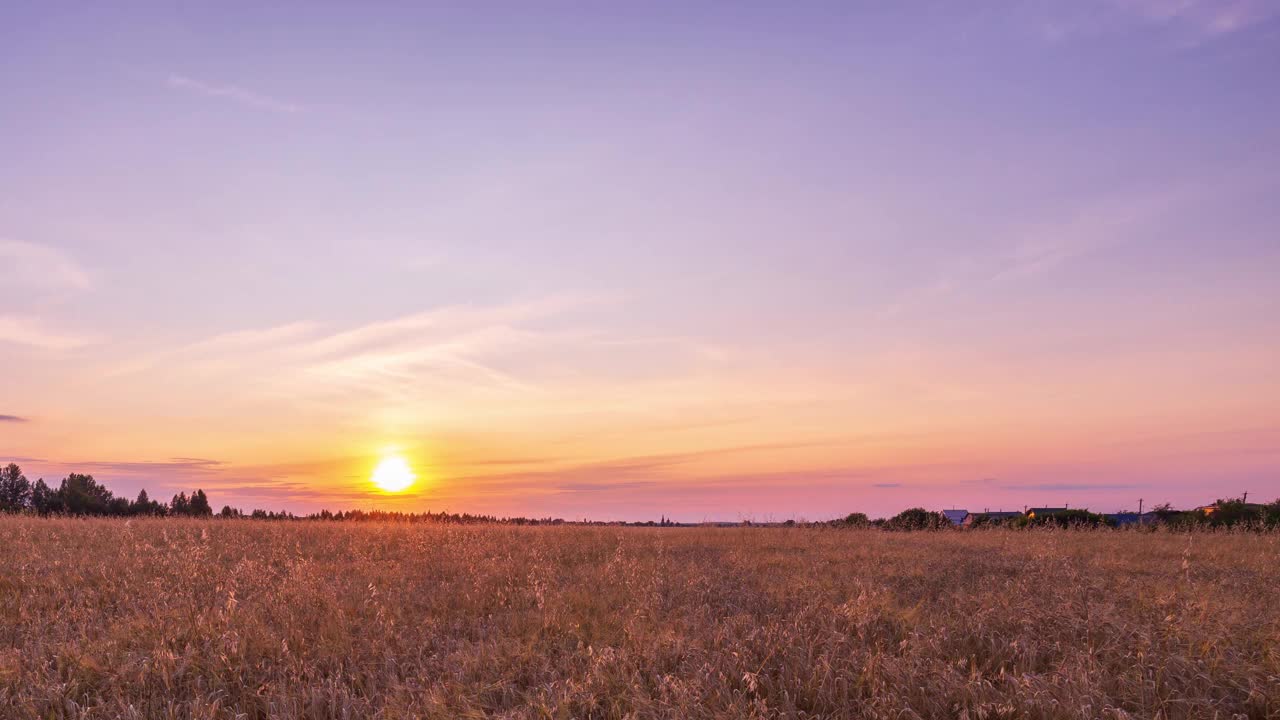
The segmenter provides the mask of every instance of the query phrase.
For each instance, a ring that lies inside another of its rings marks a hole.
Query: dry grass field
[[[1124,718],[1280,718],[1280,535],[1198,534],[1060,531],[992,531],[898,534],[871,530],[530,528],[191,520],[55,520],[9,517],[0,521],[0,718]]]

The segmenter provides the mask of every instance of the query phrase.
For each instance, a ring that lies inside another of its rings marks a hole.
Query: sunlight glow
[[[371,476],[372,483],[385,492],[394,493],[402,492],[414,483],[416,476],[405,459],[398,455],[392,455],[383,458],[374,470]]]

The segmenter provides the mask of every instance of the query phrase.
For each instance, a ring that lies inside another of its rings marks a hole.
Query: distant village
[[[711,526],[722,527],[745,526],[799,526],[872,527],[890,530],[928,530],[996,527],[1017,528],[1046,526],[1112,528],[1169,526],[1174,528],[1243,526],[1263,528],[1280,528],[1280,499],[1268,504],[1249,502],[1246,493],[1238,499],[1221,499],[1213,503],[1186,510],[1175,509],[1167,504],[1157,506],[1148,511],[1104,513],[1092,513],[1087,508],[1057,507],[1027,507],[1013,511],[984,509],[980,512],[954,508],[933,511],[922,508],[908,509],[890,518],[870,519],[863,513],[852,513],[842,518],[823,522],[807,522],[794,520],[762,522],[747,520],[736,522],[677,523],[664,518],[654,522],[617,524],[656,526]]]

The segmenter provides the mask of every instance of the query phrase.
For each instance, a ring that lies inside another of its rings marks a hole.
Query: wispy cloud
[[[146,489],[153,498],[163,499],[170,494],[199,488],[206,490],[217,504],[243,505],[245,509],[261,506],[277,508],[283,505],[339,503],[345,507],[362,506],[375,494],[372,488],[336,488],[314,482],[315,474],[331,474],[335,466],[334,461],[274,466],[233,466],[215,459],[175,457],[167,460],[106,460],[56,461],[33,458],[14,458],[14,462],[32,462],[57,475],[69,472],[83,472],[95,475],[119,495],[127,496],[139,489]],[[298,479],[298,473],[310,473],[306,479]]]
[[[1050,482],[1048,483],[1006,484],[997,486],[1006,490],[1041,491],[1086,491],[1135,489],[1143,486],[1132,484],[1104,484]]]
[[[4,414],[0,414],[0,422],[5,423],[25,423],[30,421],[28,419],[20,416]]]
[[[0,266],[7,271],[5,281],[15,303],[9,313],[0,314],[0,343],[10,343],[51,350],[75,348],[92,342],[89,337],[52,329],[33,311],[52,296],[79,293],[93,288],[91,276],[68,252],[52,246],[0,238]],[[21,302],[27,308],[20,313],[16,311]]]
[[[227,99],[240,104],[276,112],[289,113],[301,112],[302,107],[292,102],[275,98],[233,85],[224,85],[209,83],[180,74],[172,73],[167,78],[167,83],[170,87],[211,97]]]
[[[1049,273],[1078,260],[1137,240],[1167,218],[1170,209],[1195,200],[1193,188],[1175,186],[1158,191],[1126,193],[1097,199],[1067,214],[1006,231],[1009,238],[993,250],[943,262],[936,276],[929,281],[906,289],[880,312],[886,317],[895,317],[906,312],[929,307],[946,298],[991,288],[999,283],[1022,280]]]
[[[178,347],[143,354],[107,371],[108,378],[159,371],[207,381],[223,377],[239,377],[242,387],[253,384],[272,395],[287,395],[297,402],[358,401],[384,408],[415,406],[480,393],[536,395],[538,385],[498,366],[518,351],[531,352],[572,341],[563,334],[540,328],[541,323],[590,301],[587,297],[558,296],[489,306],[447,306],[345,328],[328,327],[316,322],[294,322],[260,329],[226,333]]]
[[[1161,24],[1175,23],[1185,25],[1206,36],[1221,35],[1244,29],[1280,14],[1280,5],[1270,0],[1111,0],[1117,7],[1146,22]]]
[[[50,246],[0,238],[0,266],[8,269],[6,282],[17,282],[25,289],[46,289],[50,288],[80,290],[89,289],[92,285],[90,275],[65,251]]]
[[[469,491],[493,490],[504,493],[517,489],[555,489],[562,492],[578,492],[588,488],[598,490],[622,484],[634,488],[658,481],[680,480],[684,484],[692,483],[699,474],[693,467],[710,459],[750,456],[788,450],[836,445],[836,440],[818,440],[809,442],[769,443],[711,448],[702,450],[619,457],[593,461],[568,463],[531,470],[476,474],[449,478],[451,482],[467,487]],[[861,467],[796,472],[742,474],[704,479],[709,482],[751,483],[766,477],[769,481],[804,479],[809,482],[816,479],[845,481],[866,476],[869,471]]]
[[[104,371],[107,378],[143,372],[162,366],[177,364],[196,364],[230,356],[250,354],[259,355],[264,352],[310,337],[317,327],[313,322],[294,322],[271,327],[223,333],[186,345],[135,356],[123,363]]]
[[[173,458],[158,461],[142,460],[69,460],[58,458],[17,457],[4,460],[33,465],[28,475],[38,474],[56,478],[71,472],[92,474],[102,481],[118,495],[126,495],[144,487],[158,499],[167,491],[189,490],[199,487],[214,487],[229,470],[225,464],[216,460],[197,458]]]
[[[403,346],[407,340],[413,345],[414,339],[424,337],[436,340],[455,341],[462,336],[475,337],[476,331],[510,327],[520,322],[555,314],[582,304],[586,299],[570,295],[559,295],[540,299],[483,307],[464,305],[446,306],[387,320],[373,322],[362,326],[330,334],[308,343],[304,349],[307,354],[319,357],[356,354],[370,349]]]
[[[77,348],[91,343],[93,339],[87,336],[66,333],[48,329],[38,318],[10,315],[0,317],[0,343],[6,342],[49,350],[63,350]]]
[[[216,460],[197,458],[173,458],[166,461],[83,461],[72,463],[75,467],[98,472],[105,472],[132,475],[154,475],[162,473],[181,473],[185,474],[211,472],[219,469],[224,463]]]
[[[652,481],[630,481],[605,484],[591,483],[566,483],[559,486],[560,492],[576,493],[625,492],[653,486],[658,483]]]
[[[1051,42],[1056,42],[1121,33],[1132,30],[1148,30],[1168,33],[1180,47],[1192,47],[1251,28],[1280,17],[1280,4],[1270,0],[1075,0],[1064,3],[1047,5],[1048,11],[1040,21],[1042,35]]]

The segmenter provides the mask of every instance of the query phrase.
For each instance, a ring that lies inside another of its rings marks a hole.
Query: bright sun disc
[[[376,486],[384,491],[394,493],[403,491],[413,484],[416,477],[412,470],[404,458],[397,456],[391,456],[383,459],[372,473],[371,480]]]

